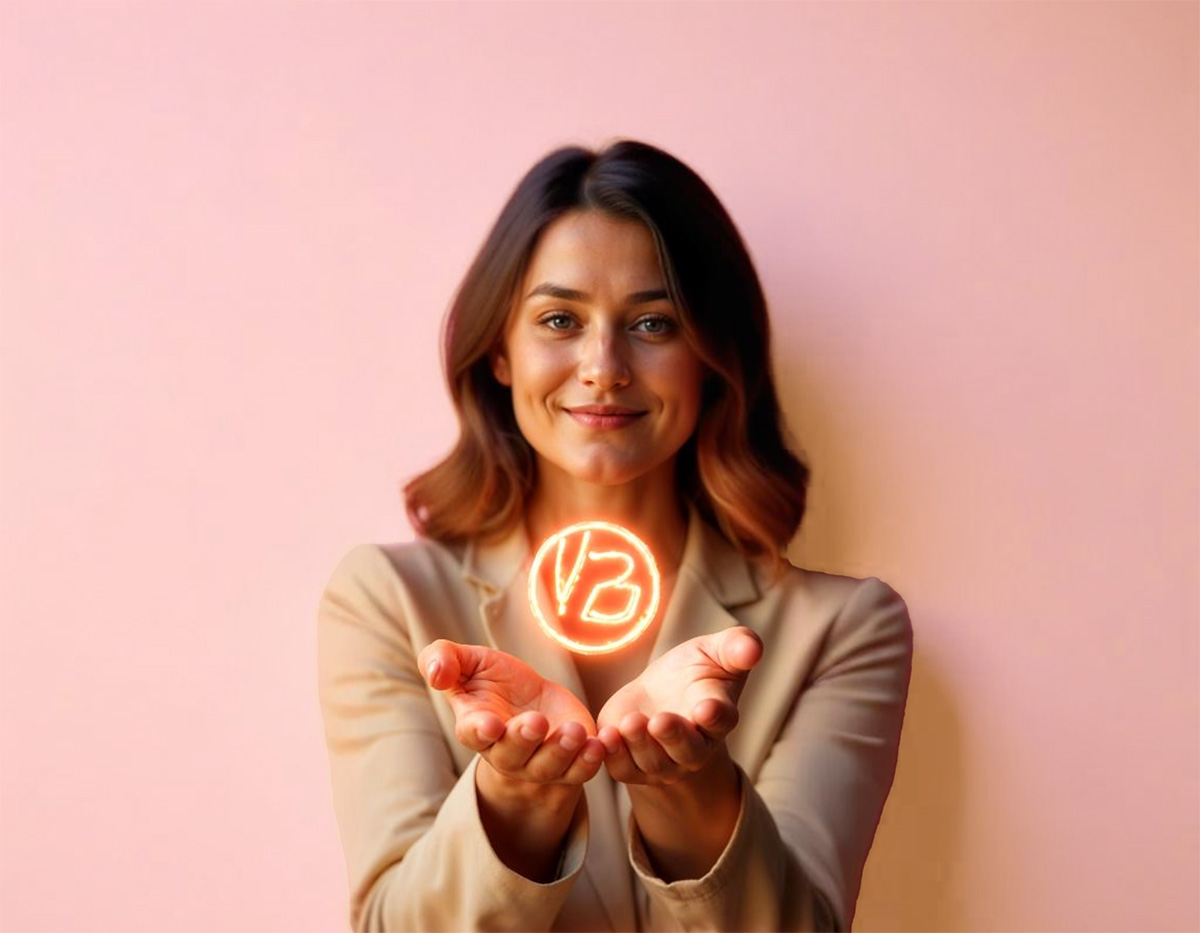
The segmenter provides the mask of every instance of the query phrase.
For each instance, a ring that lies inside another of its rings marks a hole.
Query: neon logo
[[[531,610],[546,634],[570,650],[582,654],[610,653],[640,638],[653,620],[660,601],[660,575],[650,549],[633,533],[614,523],[591,521],[572,525],[550,536],[537,550],[528,575],[528,591]]]

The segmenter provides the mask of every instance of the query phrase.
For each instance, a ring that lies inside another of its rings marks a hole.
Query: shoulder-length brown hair
[[[406,507],[415,531],[446,543],[501,537],[519,520],[535,481],[537,461],[515,422],[510,389],[494,379],[488,352],[498,345],[541,231],[565,212],[575,209],[596,210],[618,219],[641,221],[653,234],[670,297],[680,314],[683,332],[708,368],[698,426],[677,457],[677,485],[682,495],[745,556],[782,570],[782,553],[802,522],[810,469],[786,447],[771,371],[767,309],[758,277],[738,231],[712,190],[693,170],[661,149],[633,140],[620,140],[597,152],[580,147],[563,147],[542,158],[518,183],[458,288],[445,323],[443,365],[462,433],[446,459],[404,485]]]

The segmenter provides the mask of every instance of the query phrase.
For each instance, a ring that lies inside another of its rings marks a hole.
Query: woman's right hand
[[[512,780],[540,784],[581,784],[593,778],[605,759],[605,748],[598,738],[595,720],[584,704],[565,687],[541,677],[535,670],[511,655],[490,648],[438,639],[423,648],[418,657],[418,667],[429,686],[444,693],[456,717],[456,737],[465,747],[480,754],[498,773]]]

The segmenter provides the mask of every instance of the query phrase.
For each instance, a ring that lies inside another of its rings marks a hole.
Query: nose
[[[627,386],[632,378],[623,343],[616,335],[598,329],[588,336],[581,344],[581,355],[578,365],[578,377],[582,383],[597,391],[608,391],[612,389]]]

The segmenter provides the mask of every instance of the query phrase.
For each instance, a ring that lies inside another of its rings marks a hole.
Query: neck
[[[677,496],[672,463],[650,475],[626,484],[604,485],[582,482],[553,469],[539,469],[539,480],[526,508],[526,528],[532,548],[561,528],[581,521],[608,521],[628,528],[646,542],[655,556],[664,577],[672,576],[680,563],[686,539],[688,515],[686,507]]]

